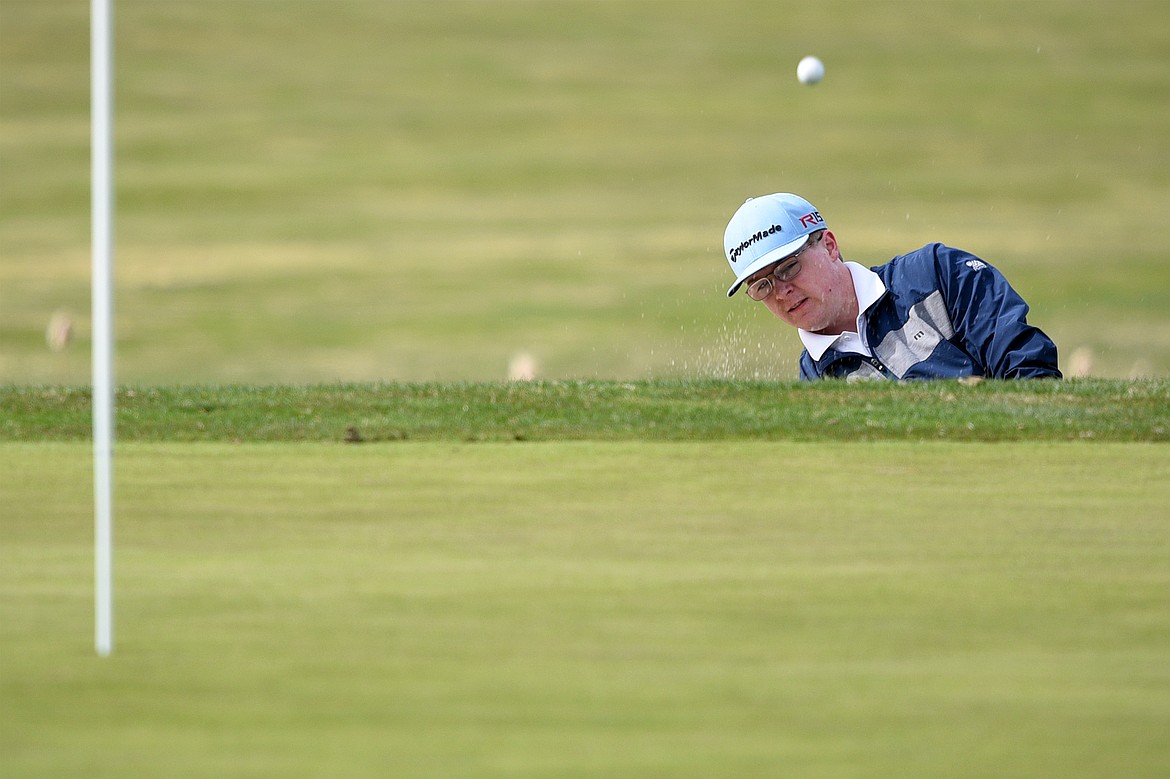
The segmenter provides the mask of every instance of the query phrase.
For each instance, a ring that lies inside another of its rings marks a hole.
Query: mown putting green
[[[116,647],[111,658],[93,652],[91,453],[87,442],[3,443],[0,566],[0,751],[3,774],[24,777],[303,777],[578,776],[1155,777],[1168,764],[1170,581],[1170,450],[1159,444],[1043,443],[546,442],[473,444],[444,441],[351,446],[323,443],[124,443],[116,456]]]

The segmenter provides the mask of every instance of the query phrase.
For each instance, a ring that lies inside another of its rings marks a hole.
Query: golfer
[[[817,209],[797,194],[778,193],[747,200],[732,216],[725,233],[726,256],[736,280],[726,292],[729,298],[743,285],[749,298],[766,306],[776,317],[797,328],[804,347],[800,360],[800,379],[844,378],[929,379],[979,377],[1003,379],[1060,378],[1055,344],[1043,331],[1027,323],[1028,306],[998,270],[976,256],[935,242],[872,268],[844,260],[837,239]]]

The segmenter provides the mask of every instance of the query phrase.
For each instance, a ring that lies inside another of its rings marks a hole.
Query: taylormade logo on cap
[[[753,243],[783,230],[782,226],[778,225],[771,225],[767,231],[758,232],[749,238],[734,249],[730,256],[730,261],[734,264],[742,253],[746,249]]]
[[[826,228],[826,224],[816,208],[803,198],[789,193],[777,193],[749,199],[734,213],[726,229],[724,245],[727,259],[736,278],[727,293],[730,298],[744,281],[757,272],[791,254],[804,245],[809,234]]]

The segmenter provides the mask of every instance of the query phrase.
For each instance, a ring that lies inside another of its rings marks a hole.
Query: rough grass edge
[[[1170,442],[1170,379],[1106,380],[867,383],[858,384],[709,380],[598,381],[594,380],[468,383],[363,383],[359,384],[122,386],[115,391],[117,441],[328,441],[353,444],[413,440],[492,441],[589,440],[932,440],[1011,441],[1084,440],[1138,442]],[[92,434],[92,392],[89,386],[4,386],[0,386],[0,441],[88,440]]]

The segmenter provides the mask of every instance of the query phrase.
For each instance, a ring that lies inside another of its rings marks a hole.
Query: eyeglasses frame
[[[820,241],[824,231],[816,231],[800,249],[777,262],[770,273],[746,286],[746,291],[749,298],[758,302],[765,300],[772,292],[774,282],[789,282],[798,275],[801,269],[800,256],[812,246]]]

